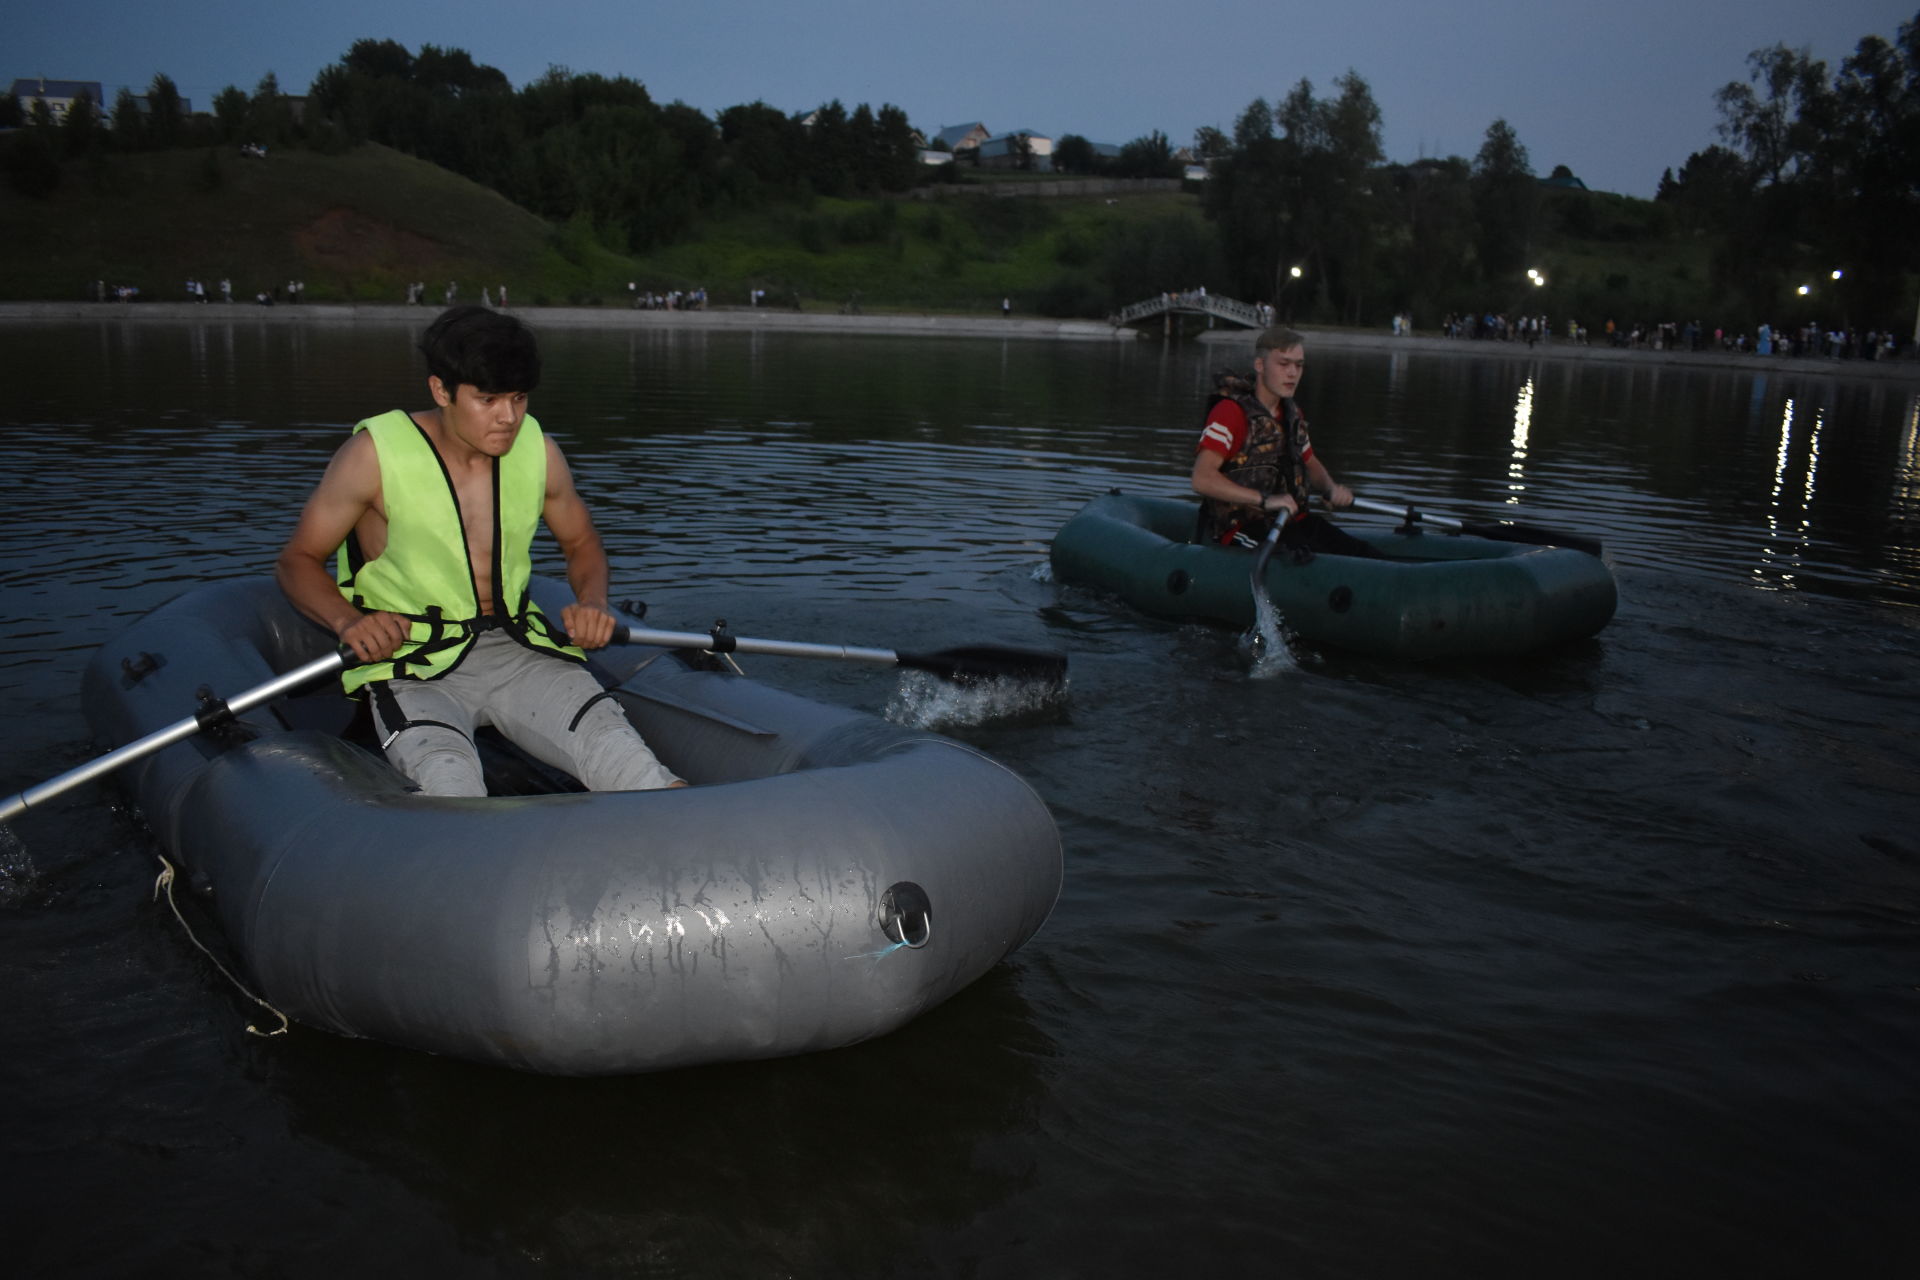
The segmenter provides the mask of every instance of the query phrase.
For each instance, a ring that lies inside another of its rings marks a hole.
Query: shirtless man
[[[430,794],[485,795],[474,730],[489,723],[536,758],[569,772],[593,790],[627,790],[686,785],[664,768],[586,668],[583,650],[609,643],[616,623],[607,605],[609,570],[603,546],[561,452],[526,409],[541,372],[537,344],[519,320],[469,304],[443,312],[421,340],[434,407],[409,413],[395,410],[361,422],[334,456],[278,560],[277,581],[301,613],[333,632],[360,661],[342,675],[346,692],[370,696],[377,731],[391,762]],[[559,542],[574,597],[555,628],[528,596],[531,538],[542,519]],[[337,580],[326,564],[337,552],[341,560]]]

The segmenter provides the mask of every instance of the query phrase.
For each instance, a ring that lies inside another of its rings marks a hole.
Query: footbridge
[[[1157,317],[1165,317],[1169,323],[1175,314],[1193,314],[1204,315],[1251,328],[1263,328],[1268,323],[1265,309],[1256,305],[1196,290],[1190,292],[1168,293],[1130,304],[1109,317],[1115,328],[1139,323]]]

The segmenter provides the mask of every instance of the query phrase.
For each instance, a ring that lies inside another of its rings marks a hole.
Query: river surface
[[[1072,665],[1064,701],[981,709],[891,670],[783,658],[748,661],[752,676],[973,742],[1030,779],[1057,818],[1067,855],[1063,895],[1044,930],[979,984],[889,1038],[811,1057],[608,1080],[543,1079],[317,1033],[250,1036],[251,1011],[153,898],[157,845],[111,786],[88,785],[0,831],[0,1219],[8,1275],[908,1276],[1887,1276],[1920,1269],[1920,403],[1910,382],[1312,350],[1301,398],[1333,472],[1364,495],[1566,528],[1604,540],[1622,602],[1598,638],[1533,660],[1421,666],[1310,652],[1272,679],[1251,679],[1230,634],[1154,621],[1049,579],[1050,533],[1106,488],[1181,495],[1208,373],[1231,348],[786,334],[553,331],[534,411],[564,445],[613,555],[616,599],[646,599],[650,626],[907,649],[984,642],[1061,649]],[[267,572],[304,496],[353,420],[426,401],[408,327],[213,321],[2,326],[0,521],[0,782],[9,793],[94,755],[76,697],[85,658],[133,618],[192,584]]]

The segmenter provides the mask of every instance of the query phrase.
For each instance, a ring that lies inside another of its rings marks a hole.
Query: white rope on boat
[[[265,1038],[288,1033],[291,1023],[285,1014],[254,993],[222,964],[205,945],[201,944],[175,902],[173,888],[177,871],[165,857],[158,857],[163,869],[155,882],[154,897],[156,901],[164,890],[169,907],[188,938],[229,982],[244,995],[279,1019],[280,1027],[270,1031],[262,1031],[251,1022],[245,1028],[249,1033]]]

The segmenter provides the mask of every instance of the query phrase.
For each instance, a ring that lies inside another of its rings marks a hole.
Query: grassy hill
[[[680,243],[635,256],[612,253],[583,225],[554,226],[476,183],[376,144],[338,155],[289,149],[255,160],[226,147],[110,156],[66,165],[58,188],[46,199],[28,199],[0,186],[0,300],[85,298],[93,281],[137,285],[146,299],[181,299],[186,278],[231,279],[239,299],[300,278],[309,301],[403,301],[408,282],[425,281],[431,303],[456,279],[466,300],[505,284],[516,304],[626,304],[629,280],[648,290],[706,288],[715,304],[742,304],[750,288],[765,289],[768,305],[835,311],[855,301],[864,311],[993,312],[1007,296],[1022,313],[1097,315],[1136,298],[1220,279],[1217,238],[1195,195],[1177,192],[995,199],[946,190],[933,199],[817,201],[709,217]],[[1461,295],[1462,309],[1540,310],[1557,320],[1713,319],[1704,245],[1674,230],[1663,206],[1599,193],[1555,193],[1541,209],[1533,259],[1551,282],[1538,294],[1517,280],[1504,297]]]
[[[992,310],[1010,293],[1026,310],[1039,290],[1091,256],[1118,229],[1171,216],[1201,224],[1197,198],[1176,193],[1038,200],[831,201],[710,218],[690,239],[654,253],[628,256],[609,252],[581,225],[557,227],[458,175],[375,144],[340,156],[290,149],[252,160],[227,147],[111,156],[66,165],[60,186],[46,199],[29,199],[0,188],[0,236],[9,247],[0,269],[0,299],[83,298],[94,280],[139,286],[145,299],[180,299],[186,278],[231,279],[238,298],[301,278],[309,301],[403,301],[408,282],[424,281],[436,301],[448,280],[461,281],[462,297],[476,300],[481,286],[507,285],[516,303],[626,303],[628,280],[647,290],[706,287],[717,302],[744,303],[749,287],[766,288],[770,304],[836,309],[857,296],[863,309]]]
[[[481,285],[509,284],[522,300],[539,291],[565,296],[587,291],[596,277],[615,275],[621,261],[589,245],[562,252],[567,240],[541,219],[453,173],[382,147],[366,145],[340,157],[290,149],[256,160],[226,148],[115,155],[67,166],[60,187],[45,200],[0,193],[0,237],[9,247],[0,271],[0,295],[10,299],[78,298],[94,280],[140,286],[143,298],[181,299],[186,278],[232,279],[237,297],[302,278],[311,301],[403,301],[407,282],[425,281],[434,299],[449,278],[462,281],[462,296],[477,300]]]

